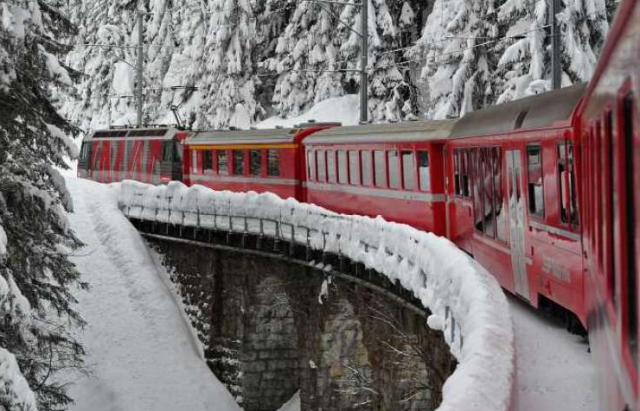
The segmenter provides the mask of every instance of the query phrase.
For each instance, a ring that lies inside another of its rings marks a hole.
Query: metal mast
[[[360,0],[361,4],[361,68],[360,100],[360,122],[364,123],[368,122],[368,76],[367,72],[368,60],[368,0]]]
[[[137,127],[142,127],[143,115],[143,39],[143,12],[137,12],[138,38],[137,53],[136,76],[136,80],[135,97],[136,101],[137,123]]]
[[[559,11],[559,0],[551,0],[551,22],[552,44],[552,80],[553,90],[562,88],[562,61],[560,37],[560,32],[556,16]]]

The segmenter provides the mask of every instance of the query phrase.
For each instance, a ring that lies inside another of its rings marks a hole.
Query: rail
[[[297,247],[305,250],[306,260],[310,262],[313,251],[335,255],[340,262],[345,258],[378,272],[410,292],[410,298],[418,301],[431,312],[427,320],[431,327],[442,330],[446,341],[459,364],[443,387],[443,401],[438,410],[506,410],[510,408],[514,373],[514,352],[513,333],[506,300],[497,282],[479,265],[447,240],[400,224],[390,223],[380,218],[340,215],[313,205],[299,203],[292,199],[284,200],[272,194],[216,192],[197,185],[189,188],[175,181],[166,186],[153,186],[127,180],[119,185],[119,206],[129,219],[159,224],[166,228],[177,227],[179,234],[188,229],[196,236],[198,232],[224,232],[227,236],[239,235],[241,247],[249,236],[257,237],[258,242],[269,239],[276,244],[288,244],[288,254],[293,256]],[[323,272],[331,273],[334,267],[321,265]]]

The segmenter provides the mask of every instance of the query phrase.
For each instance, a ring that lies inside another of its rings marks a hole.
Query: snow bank
[[[287,118],[283,118],[276,116],[267,119],[256,125],[258,128],[265,129],[273,128],[277,126],[290,127],[313,120],[317,122],[339,122],[343,125],[357,125],[359,121],[359,95],[344,95],[346,96],[330,98],[320,102],[303,114],[297,117]]]
[[[35,397],[26,380],[21,373],[15,356],[5,349],[0,347],[0,397],[2,398],[3,406],[1,409],[5,410],[4,405],[8,406],[12,410],[17,409],[25,411],[35,411],[37,408]]]
[[[489,410],[494,411],[507,410],[510,404],[514,373],[514,336],[507,301],[498,283],[478,264],[445,238],[417,230],[409,226],[388,222],[381,218],[340,215],[317,206],[300,203],[293,199],[284,200],[272,194],[217,192],[201,186],[187,187],[177,181],[165,186],[153,186],[131,181],[119,183],[119,207],[131,218],[206,228],[258,233],[310,245],[314,248],[343,255],[379,272],[413,292],[432,313],[428,323],[443,332],[446,342],[460,364],[443,386],[443,401],[438,410],[443,411]],[[267,221],[260,225],[259,218]]]

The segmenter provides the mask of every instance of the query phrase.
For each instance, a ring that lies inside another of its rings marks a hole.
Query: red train
[[[181,179],[187,184],[201,184],[220,190],[271,192],[346,213],[385,217],[448,237],[492,272],[507,290],[534,305],[561,307],[575,315],[575,322],[587,329],[599,371],[602,410],[640,410],[638,368],[638,257],[640,253],[640,148],[638,98],[640,91],[640,7],[635,0],[623,0],[592,82],[474,112],[455,120],[341,127],[337,124],[305,124],[290,129],[189,132],[166,128],[97,131],[84,138],[77,174],[103,182],[133,179],[154,183]]]

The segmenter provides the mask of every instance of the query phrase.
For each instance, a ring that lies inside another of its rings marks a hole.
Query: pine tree
[[[249,0],[214,0],[209,5],[209,20],[205,48],[205,63],[210,71],[209,80],[203,85],[203,99],[199,115],[199,127],[223,128],[228,126],[234,114],[239,112],[247,115],[252,123],[263,114],[263,109],[255,99],[255,90],[260,81],[257,75],[255,57],[253,53],[256,42],[256,19],[254,13],[255,5]]]
[[[52,89],[69,89],[73,83],[67,71],[57,59],[69,51],[62,42],[75,32],[69,20],[61,13],[56,1],[6,0],[0,4],[0,323],[0,364],[2,387],[0,391],[0,409],[34,410],[36,402],[40,410],[63,410],[70,401],[64,386],[53,378],[56,372],[66,367],[81,366],[83,349],[66,330],[72,325],[82,325],[82,320],[74,308],[75,300],[71,290],[84,286],[74,265],[66,256],[81,244],[67,225],[66,211],[71,211],[72,203],[59,169],[67,168],[65,157],[76,155],[75,145],[67,136],[75,131],[56,111],[54,104],[59,104]],[[15,374],[17,363],[24,378]],[[30,388],[31,394],[24,384],[25,380]]]
[[[426,63],[421,74],[428,84],[427,89],[429,104],[426,108],[427,117],[438,119],[462,116],[467,112],[482,107],[485,103],[485,96],[490,92],[490,61],[491,57],[490,44],[485,39],[497,36],[497,30],[493,0],[486,0],[470,2],[463,0],[450,1],[437,0],[432,11],[427,20],[423,34],[417,45],[419,52],[425,59]]]

